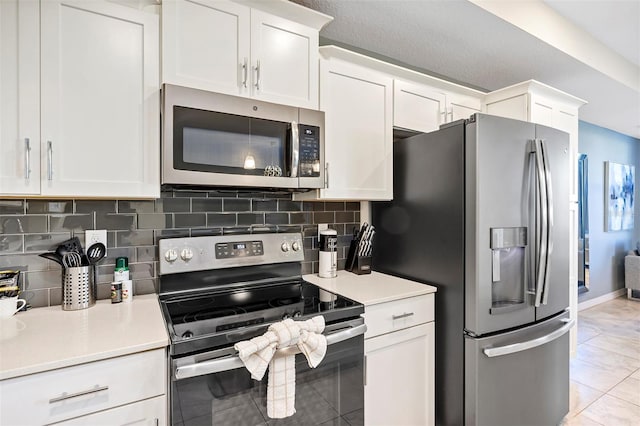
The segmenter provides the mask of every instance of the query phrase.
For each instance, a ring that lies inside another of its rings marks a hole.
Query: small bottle
[[[130,280],[124,280],[121,282],[122,286],[122,300],[125,304],[126,303],[132,302],[133,294],[133,288],[132,281]]]
[[[130,278],[128,263],[128,257],[116,257],[116,263],[114,271],[114,281],[119,282],[131,279]]]

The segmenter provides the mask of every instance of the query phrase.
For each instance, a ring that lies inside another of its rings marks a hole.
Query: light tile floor
[[[624,296],[579,312],[578,317],[578,340],[577,355],[570,363],[570,412],[561,425],[565,426],[623,426],[627,425],[640,426],[640,302],[629,300]]]

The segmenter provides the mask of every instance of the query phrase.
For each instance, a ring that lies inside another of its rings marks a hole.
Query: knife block
[[[353,267],[350,271],[358,275],[369,274],[371,273],[372,260],[372,256],[356,256],[355,262]]]

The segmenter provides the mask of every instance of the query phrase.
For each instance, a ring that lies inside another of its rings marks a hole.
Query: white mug
[[[4,298],[0,298],[0,318],[9,318],[26,305],[26,299],[20,299],[16,296],[14,297]]]

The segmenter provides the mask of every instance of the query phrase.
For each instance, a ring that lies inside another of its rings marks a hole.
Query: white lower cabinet
[[[74,426],[84,426],[86,425],[99,426],[162,426],[167,424],[165,412],[167,403],[166,397],[161,396],[111,409],[61,422],[55,425]]]
[[[368,328],[365,338],[365,425],[403,425],[433,425],[435,420],[434,402],[435,380],[435,352],[434,295],[426,295],[365,307],[365,322]]]
[[[47,424],[74,420],[68,424],[149,424],[153,425],[166,423],[166,358],[164,349],[150,351],[103,360],[0,381],[0,425],[24,425]]]

